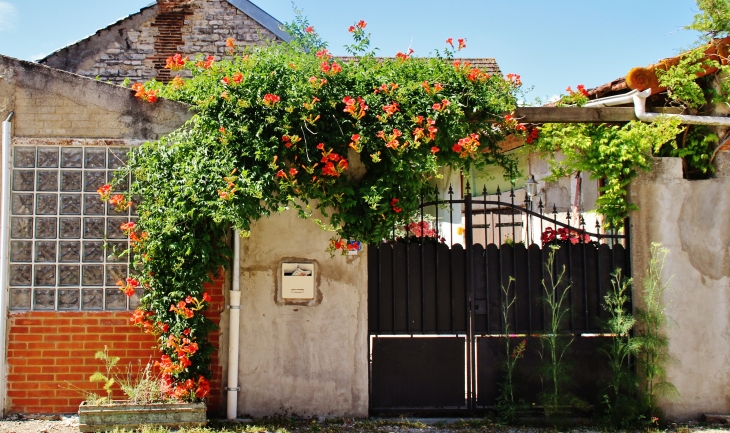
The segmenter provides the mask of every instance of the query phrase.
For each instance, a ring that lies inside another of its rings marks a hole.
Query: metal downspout
[[[9,265],[8,254],[9,244],[8,240],[9,236],[10,179],[12,130],[11,120],[15,113],[11,111],[7,119],[2,123],[2,178],[0,198],[0,287],[0,311],[2,315],[0,322],[0,408],[4,419],[5,411],[5,400],[7,391],[6,348],[7,331],[6,327],[8,318],[7,314],[8,308],[7,304],[8,294],[7,290],[9,278],[8,279]]]
[[[679,119],[682,124],[686,124],[730,127],[730,117],[718,116],[704,116],[675,114],[655,113],[646,112],[646,100],[651,94],[651,89],[647,89],[642,91],[633,90],[625,94],[597,99],[589,102],[583,107],[604,107],[628,104],[633,102],[635,115],[638,119],[644,122],[652,122],[660,117]]]
[[[229,295],[229,329],[228,362],[227,401],[227,419],[237,419],[238,392],[241,390],[238,384],[239,349],[240,313],[240,234],[237,229],[234,233],[234,254],[232,272],[232,286]]]

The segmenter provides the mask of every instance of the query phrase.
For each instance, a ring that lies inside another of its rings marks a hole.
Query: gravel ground
[[[549,428],[496,426],[482,420],[472,420],[444,419],[438,420],[413,419],[409,420],[363,420],[353,424],[351,420],[343,423],[328,421],[321,422],[300,420],[295,423],[284,423],[259,420],[252,423],[234,423],[215,421],[209,422],[209,428],[186,430],[179,433],[214,433],[218,432],[275,433],[478,433],[492,432],[497,433],[556,433],[560,432],[583,433],[608,433],[612,431],[603,428],[586,426],[570,428]],[[0,433],[78,433],[78,416],[70,415],[47,420],[33,419],[0,421]],[[674,424],[665,429],[657,429],[637,430],[642,433],[730,433],[730,426],[706,425],[695,422],[680,425]],[[155,429],[152,433],[157,433],[161,430]]]

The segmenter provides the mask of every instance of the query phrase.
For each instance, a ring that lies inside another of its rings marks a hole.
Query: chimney
[[[182,32],[186,16],[192,14],[192,6],[193,0],[157,0],[157,14],[151,27],[157,27],[158,33],[155,38],[153,55],[147,58],[152,61],[157,74],[156,80],[163,82],[169,82],[172,78],[170,69],[165,69],[166,59],[181,51],[183,45]]]

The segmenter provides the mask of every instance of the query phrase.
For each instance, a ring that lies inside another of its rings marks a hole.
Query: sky
[[[347,54],[342,47],[350,42],[349,26],[362,19],[368,23],[366,30],[372,33],[372,46],[379,48],[378,55],[390,56],[413,47],[415,56],[429,56],[436,49],[443,50],[447,38],[466,38],[467,48],[458,54],[463,57],[494,57],[503,73],[521,74],[525,89],[532,89],[525,99],[530,104],[538,97],[544,101],[565,92],[566,87],[581,84],[591,88],[624,76],[632,67],[649,65],[663,58],[673,56],[696,41],[699,34],[682,29],[698,11],[694,0],[367,0],[294,0],[335,54]],[[0,54],[28,60],[35,60],[87,36],[125,16],[134,13],[154,0],[0,0]],[[294,16],[291,0],[251,0],[281,22],[292,21]]]

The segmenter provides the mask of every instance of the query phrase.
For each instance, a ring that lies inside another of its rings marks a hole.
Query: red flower
[[[183,58],[181,54],[178,53],[171,57],[167,59],[167,62],[165,68],[173,71],[177,71],[183,68],[188,60],[188,56]]]
[[[584,96],[588,98],[589,94],[585,88],[586,87],[582,84],[579,84],[577,87],[578,91]]]
[[[297,169],[292,167],[292,168],[289,169],[289,172],[290,176],[295,176],[298,172],[298,170]]]
[[[200,61],[196,62],[196,66],[205,69],[210,69],[215,61],[215,57],[213,56],[209,56],[207,57],[206,57],[205,61]]]
[[[321,67],[320,66],[322,72],[327,73],[331,70],[329,63],[326,61],[324,62],[322,62]]]
[[[276,177],[281,178],[286,178],[287,176],[284,170],[280,170],[276,173]]]
[[[361,29],[364,29],[367,25],[367,23],[363,20],[361,20],[357,23],[357,27]]]
[[[202,298],[204,302],[211,302],[211,296],[207,293],[209,292],[205,292],[204,294],[203,292]]]
[[[434,103],[432,107],[434,111],[441,111],[442,109],[442,105],[439,103]]]
[[[135,230],[136,225],[135,222],[129,222],[120,225],[120,229],[125,232],[130,232],[134,230]]]
[[[431,147],[431,150],[432,154],[435,154],[440,151],[440,148],[436,146],[432,146],[434,147]]]
[[[314,31],[314,30],[313,26],[308,26],[305,30],[306,33],[313,33]]]
[[[327,60],[328,60],[332,57],[330,53],[329,53],[327,49],[324,49],[319,51],[314,55],[319,58],[321,59],[324,58]]]
[[[320,143],[315,147],[319,150],[324,150],[324,145],[325,147],[324,143]]]
[[[243,81],[243,74],[239,72],[237,72],[233,75],[233,79],[234,83],[239,84]]]
[[[452,39],[451,37],[447,39],[446,42],[447,43],[453,48],[454,47],[453,42],[453,37]]]
[[[466,39],[465,38],[462,38],[458,39],[458,50],[460,50],[467,47],[465,43]]]
[[[355,32],[355,26],[350,26],[348,30],[348,32],[353,33]]]
[[[397,204],[399,203],[399,199],[395,198],[393,198],[392,200],[391,198],[390,204],[392,209],[395,213],[399,213],[402,212],[402,208],[400,208]]]
[[[274,94],[266,94],[263,99],[263,103],[267,106],[272,106],[279,102],[280,102],[280,97]]]
[[[573,95],[575,93],[572,89],[571,86],[569,86],[566,88],[566,92],[570,95]]]
[[[235,40],[233,37],[229,37],[226,41],[226,45],[228,48],[233,49],[235,48]]]
[[[197,383],[197,389],[195,390],[195,394],[198,399],[202,399],[207,396],[210,392],[210,384],[203,376],[199,376]]]
[[[224,85],[228,85],[230,84],[230,80],[229,77],[226,76],[221,80]]]
[[[333,62],[331,66],[331,71],[330,71],[332,75],[336,74],[341,72],[342,70],[341,66],[336,62]]]

